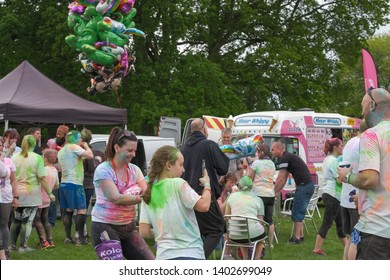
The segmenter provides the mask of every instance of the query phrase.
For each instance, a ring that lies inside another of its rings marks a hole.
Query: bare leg
[[[301,222],[296,221],[295,223],[294,221],[294,236],[298,239],[300,239],[301,236],[303,231],[303,224],[302,220]]]
[[[352,243],[351,243],[349,247],[348,256],[348,260],[356,260],[357,249],[357,245]]]
[[[269,243],[272,247],[273,242],[275,227],[275,225],[273,224],[269,226],[269,231],[268,235],[269,241]]]
[[[248,258],[248,248],[246,247],[240,247],[241,252],[243,257],[243,260],[247,260]]]
[[[317,233],[315,247],[314,246],[314,251],[322,250],[321,249],[324,242],[324,239],[318,234]]]
[[[256,246],[256,248],[255,259],[258,260],[261,258],[261,254],[264,249],[264,242],[259,242]]]

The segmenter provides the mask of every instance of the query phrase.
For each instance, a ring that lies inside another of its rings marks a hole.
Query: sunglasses
[[[136,137],[135,133],[132,131],[125,130],[121,130],[120,134],[118,135],[120,135],[115,143],[118,144],[118,143],[121,139],[125,137],[132,138]]]

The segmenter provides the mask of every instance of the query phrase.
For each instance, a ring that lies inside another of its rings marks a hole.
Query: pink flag
[[[365,88],[365,93],[367,93],[370,87],[374,88],[378,88],[378,86],[376,70],[375,64],[370,53],[365,49],[362,49],[363,65],[364,78]]]

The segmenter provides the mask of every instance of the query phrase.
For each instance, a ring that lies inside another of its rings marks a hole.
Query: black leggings
[[[336,223],[336,228],[338,237],[341,238],[345,238],[346,234],[344,233],[341,213],[340,208],[340,201],[330,195],[326,193],[323,193],[322,196],[325,206],[325,210],[322,224],[318,232],[319,235],[324,239],[325,239],[328,232],[328,231],[332,225],[333,221]]]
[[[51,224],[50,226],[48,215],[49,211],[49,207],[45,207],[47,208],[38,208],[36,215],[34,219],[34,224],[41,242],[46,240],[51,241],[53,240],[51,230]]]
[[[10,217],[12,210],[12,203],[0,203],[0,250],[8,249],[10,232],[9,231],[9,223]]]

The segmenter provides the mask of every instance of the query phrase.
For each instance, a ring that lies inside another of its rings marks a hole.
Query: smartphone
[[[202,161],[202,178],[205,174],[205,172],[206,166],[204,158]]]

